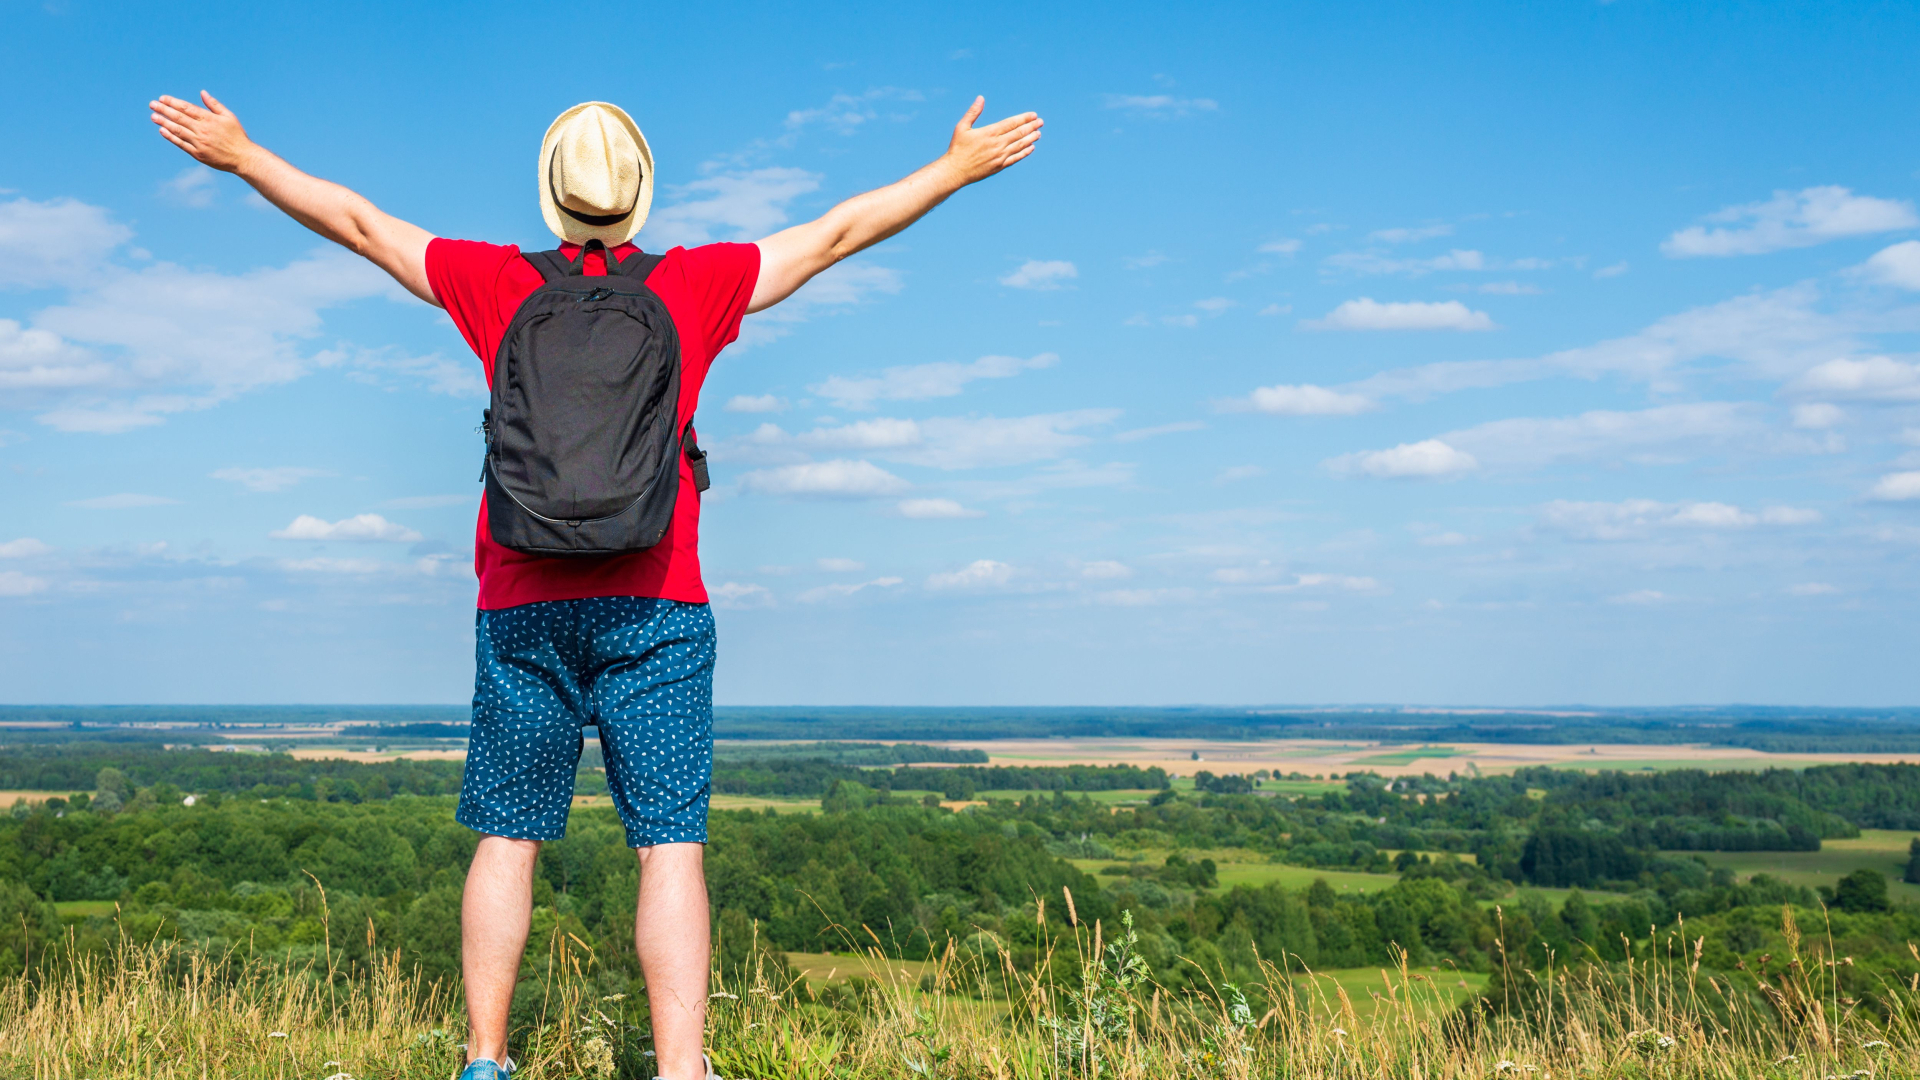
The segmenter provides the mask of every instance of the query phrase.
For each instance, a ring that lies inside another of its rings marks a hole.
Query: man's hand
[[[960,188],[992,176],[1033,153],[1044,123],[1035,113],[1023,113],[980,128],[973,127],[985,108],[985,99],[978,96],[955,127],[945,155],[897,183],[846,200],[813,222],[790,228],[760,241],[761,267],[748,312],[761,311],[785,299],[822,270],[906,228]]]
[[[150,103],[151,119],[158,127],[162,136],[203,164],[220,171],[232,173],[239,171],[249,154],[258,149],[247,136],[238,118],[208,92],[203,90],[200,95],[205,108],[165,94]]]
[[[987,178],[1019,161],[1032,153],[1041,135],[1042,121],[1034,112],[1023,113],[980,128],[973,127],[985,109],[985,97],[979,96],[956,125],[944,161],[955,172],[962,186]]]
[[[362,196],[342,186],[310,176],[250,140],[237,117],[208,92],[201,91],[202,107],[167,95],[150,102],[150,115],[163,137],[206,166],[240,176],[271,203],[317,233],[371,260],[421,299],[437,305],[425,269],[425,250],[433,234],[382,212]]]

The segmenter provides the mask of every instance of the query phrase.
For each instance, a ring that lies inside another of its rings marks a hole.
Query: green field
[[[1473,752],[1448,746],[1421,746],[1421,747],[1392,751],[1358,759],[1354,764],[1399,767],[1407,766],[1418,760],[1471,756]]]
[[[1188,859],[1212,858],[1217,864],[1219,884],[1215,891],[1224,891],[1238,885],[1258,886],[1275,883],[1290,889],[1305,889],[1317,878],[1325,878],[1337,892],[1371,892],[1391,886],[1400,879],[1397,874],[1371,874],[1347,870],[1321,869],[1256,861],[1263,858],[1256,853],[1237,850],[1223,851],[1196,850],[1181,852]],[[1130,865],[1130,859],[1069,859],[1071,863],[1084,872],[1097,875],[1103,867]],[[1168,853],[1164,851],[1141,851],[1141,861],[1150,866],[1162,865]],[[1104,886],[1113,885],[1118,879],[1109,876],[1099,878]]]
[[[1910,843],[1917,833],[1892,830],[1863,830],[1857,839],[1826,840],[1819,852],[1701,852],[1710,864],[1731,868],[1743,879],[1755,873],[1768,873],[1787,882],[1812,887],[1834,884],[1842,875],[1862,867],[1878,870],[1888,876],[1890,896],[1895,902],[1920,902],[1920,886],[1902,882]]]
[[[66,901],[58,902],[54,905],[59,916],[64,920],[78,920],[93,916],[108,917],[114,915],[119,906],[116,901],[105,900],[93,901]]]

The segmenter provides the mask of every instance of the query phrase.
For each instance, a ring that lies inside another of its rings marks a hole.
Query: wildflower
[[[1345,1029],[1337,1027],[1331,1028],[1331,1034],[1343,1038],[1349,1034]]]
[[[271,1039],[274,1038],[278,1038],[283,1039],[288,1038],[288,1033],[281,1031],[274,1031],[268,1033],[267,1037]]]
[[[739,1000],[738,995],[722,991],[717,991],[709,995],[709,1000],[718,999]]]
[[[355,1080],[349,1073],[342,1071],[331,1075],[325,1078],[325,1080]]]
[[[1503,1059],[1495,1064],[1494,1071],[1502,1074],[1513,1071],[1517,1067],[1514,1062]]]
[[[1883,1040],[1873,1040],[1862,1043],[1862,1049],[1889,1048],[1889,1043]]]
[[[1781,1065],[1795,1063],[1798,1061],[1797,1055],[1789,1054],[1773,1062],[1776,1065]]]

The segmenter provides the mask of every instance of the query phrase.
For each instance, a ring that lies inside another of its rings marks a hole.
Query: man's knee
[[[694,842],[676,842],[639,847],[634,849],[642,873],[650,866],[657,868],[701,868],[706,845]]]

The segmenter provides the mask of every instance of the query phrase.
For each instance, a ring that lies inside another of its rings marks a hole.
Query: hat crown
[[[635,206],[642,182],[641,151],[623,124],[604,107],[590,104],[565,120],[558,132],[549,176],[554,197],[563,207],[592,216],[624,214]]]

